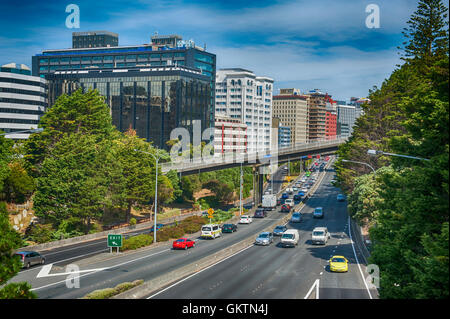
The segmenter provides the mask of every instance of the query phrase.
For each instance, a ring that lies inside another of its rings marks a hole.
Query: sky
[[[417,2],[410,0],[299,0],[295,1],[271,0],[246,1],[228,0],[139,0],[135,1],[101,0],[40,1],[36,0],[6,1],[0,0],[0,65],[11,62],[22,63],[31,67],[31,57],[47,49],[57,49],[70,48],[72,44],[72,32],[95,30],[106,30],[119,34],[119,46],[149,43],[154,32],[161,34],[179,34],[186,40],[193,39],[196,44],[217,55],[217,69],[236,67],[252,70],[257,76],[265,76],[274,79],[274,94],[278,93],[278,88],[298,88],[303,92],[316,88],[329,93],[335,100],[347,100],[351,97],[365,97],[373,86],[380,87],[383,82],[401,62],[398,48],[404,40],[402,32],[411,14],[416,10]],[[69,28],[65,25],[68,14],[65,7],[70,4],[76,4],[80,10],[80,28]],[[372,12],[365,12],[369,4],[376,4],[379,9],[379,28],[367,28],[366,19]]]

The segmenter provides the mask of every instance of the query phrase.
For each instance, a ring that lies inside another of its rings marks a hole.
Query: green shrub
[[[53,229],[51,224],[39,224],[32,226],[30,233],[30,235],[28,239],[39,244],[51,241],[53,238],[54,229]]]
[[[135,226],[137,222],[137,221],[134,217],[130,219],[129,224],[131,226]]]
[[[132,250],[151,245],[153,242],[153,236],[146,234],[142,234],[140,235],[134,236],[123,240],[123,246],[120,248],[124,251],[125,250]]]
[[[190,234],[198,232],[201,229],[202,225],[202,224],[195,223],[191,222],[185,222],[181,224],[180,225],[183,229],[185,233]]]
[[[140,280],[136,280],[132,282],[126,282],[119,284],[114,288],[108,288],[104,289],[96,290],[82,297],[82,299],[107,299],[126,291],[137,286],[141,285],[144,281],[141,278]]]

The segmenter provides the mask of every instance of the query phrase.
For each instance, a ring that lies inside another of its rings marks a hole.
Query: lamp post
[[[370,164],[363,162],[356,161],[350,160],[342,159],[342,162],[349,162],[363,165],[367,166],[373,171],[374,175],[376,175],[376,171],[375,170]]]
[[[390,153],[377,150],[369,149],[367,152],[367,154],[372,156],[381,155],[385,155],[401,157],[410,159],[414,159],[421,160],[430,161],[430,159],[423,158],[419,157],[412,156],[399,154]]]
[[[151,155],[155,160],[156,177],[155,186],[155,204],[154,223],[154,238],[153,242],[156,243],[157,219],[157,206],[158,186],[158,166],[159,160],[163,155],[162,153],[157,151],[155,155],[151,153],[143,151],[136,149],[134,149],[134,151],[143,153]]]

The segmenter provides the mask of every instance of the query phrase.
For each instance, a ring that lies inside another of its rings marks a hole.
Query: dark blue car
[[[282,195],[282,199],[288,199],[289,197],[288,193],[283,193]]]
[[[294,196],[293,198],[295,203],[297,203],[301,202],[302,198],[302,196],[300,195],[294,195]]]
[[[161,229],[164,225],[165,224],[156,224],[156,229],[157,231]],[[152,226],[150,230],[150,232],[153,232],[154,230],[154,226]]]

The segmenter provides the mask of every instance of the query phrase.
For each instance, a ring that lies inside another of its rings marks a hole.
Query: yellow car
[[[348,270],[348,260],[343,256],[334,256],[329,260],[330,270],[330,271],[335,272],[347,272]]]

